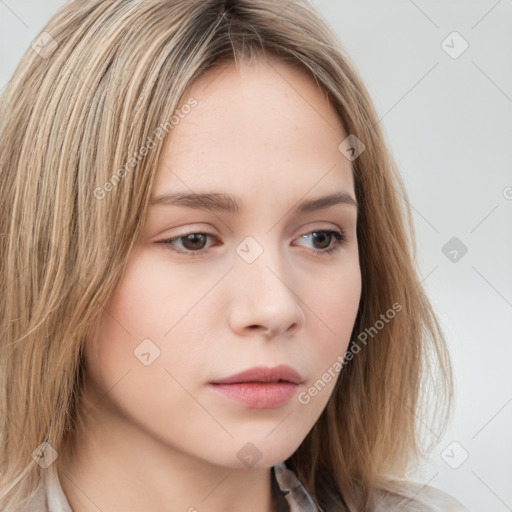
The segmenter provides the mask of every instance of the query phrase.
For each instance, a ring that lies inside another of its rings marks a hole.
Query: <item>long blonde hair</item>
[[[155,174],[166,135],[172,134],[172,116],[188,98],[185,93],[204,71],[237,58],[271,54],[300,66],[319,84],[335,108],[347,134],[354,134],[366,147],[353,163],[355,190],[360,207],[357,230],[363,291],[349,349],[358,345],[359,353],[343,368],[331,398],[314,427],[287,462],[324,510],[372,510],[376,488],[393,492],[393,478],[404,476],[411,464],[432,445],[424,435],[425,426],[437,436],[446,425],[453,391],[450,363],[443,334],[418,277],[414,231],[406,191],[386,144],[379,120],[363,82],[333,32],[306,0],[73,0],[58,10],[23,56],[0,100],[1,295],[0,386],[0,503],[5,511],[20,511],[35,492],[44,471],[55,471],[54,464],[44,470],[31,455],[45,441],[59,453],[69,429],[73,431],[83,377],[83,343],[117,282],[144,221]],[[364,345],[359,340],[397,302],[401,309]]]

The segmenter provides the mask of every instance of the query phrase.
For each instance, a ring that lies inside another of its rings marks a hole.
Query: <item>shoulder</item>
[[[377,493],[377,501],[376,512],[390,512],[399,509],[404,512],[471,512],[456,499],[447,493],[435,487],[411,481],[393,481],[393,485],[385,489],[379,489]]]

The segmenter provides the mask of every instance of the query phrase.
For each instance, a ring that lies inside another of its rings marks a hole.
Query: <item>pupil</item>
[[[186,248],[191,250],[194,249],[202,249],[204,245],[205,237],[201,234],[191,234],[185,237],[185,242],[184,244]],[[199,240],[199,246],[197,243]]]
[[[313,236],[314,240],[317,241],[320,239],[320,243],[322,242],[322,238],[324,239],[324,243],[326,239],[328,242],[328,235],[325,233],[319,232],[321,233],[315,232],[314,231]],[[324,248],[329,246],[329,243],[323,245],[325,246],[319,248]]]

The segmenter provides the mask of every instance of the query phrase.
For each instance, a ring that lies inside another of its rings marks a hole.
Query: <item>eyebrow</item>
[[[156,197],[151,200],[151,206],[156,205],[173,205],[208,211],[214,211],[230,213],[239,213],[241,210],[241,203],[237,197],[223,193],[207,192],[205,193],[167,193]],[[293,209],[293,214],[303,214],[322,209],[338,204],[344,204],[351,205],[359,209],[359,205],[355,199],[349,194],[344,192],[337,192],[329,195],[303,201],[297,204]]]

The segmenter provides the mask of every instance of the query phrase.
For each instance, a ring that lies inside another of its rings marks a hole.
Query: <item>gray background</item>
[[[418,265],[426,287],[447,336],[456,375],[456,410],[448,434],[439,440],[439,445],[427,463],[410,476],[451,493],[472,511],[512,512],[512,381],[510,368],[512,350],[512,0],[473,1],[463,0],[312,0],[313,4],[333,27],[364,78],[373,98],[392,151],[406,183],[413,212],[418,246]],[[0,0],[0,90],[6,85],[22,53],[37,35],[50,15],[65,2],[60,0]],[[451,34],[456,30],[469,46],[461,55],[463,40]],[[442,249],[455,236],[455,245]],[[462,256],[462,243],[469,251]]]

